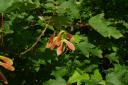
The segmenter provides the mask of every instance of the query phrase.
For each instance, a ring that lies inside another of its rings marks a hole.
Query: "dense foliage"
[[[1,85],[4,85],[2,79],[1,75],[6,77],[8,81],[9,85],[128,85],[128,51],[128,0],[0,0],[0,21],[1,25],[0,30],[0,55],[4,58],[12,59],[15,68],[15,72],[10,72],[5,66],[0,68],[1,71],[0,76],[1,81]],[[0,60],[1,62],[5,60]]]

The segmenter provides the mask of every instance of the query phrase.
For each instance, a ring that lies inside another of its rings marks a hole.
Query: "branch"
[[[40,41],[42,36],[44,36],[44,34],[47,28],[48,28],[48,24],[46,24],[44,30],[42,30],[41,35],[40,33],[39,38],[38,36],[36,41],[31,47],[24,51],[20,53],[20,57],[33,49]]]
[[[2,31],[1,38],[1,46],[2,46],[4,42],[4,37],[3,39],[4,35],[4,14],[2,12],[2,15],[1,19],[2,17],[1,21],[2,19],[1,24],[1,33]]]

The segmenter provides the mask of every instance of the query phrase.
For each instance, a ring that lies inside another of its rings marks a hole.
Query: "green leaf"
[[[43,85],[66,85],[66,81],[65,80],[61,78],[57,78],[56,80],[52,80],[52,79],[48,81],[47,80],[44,84],[43,82]]]
[[[96,81],[92,80],[87,80],[86,82],[85,80],[85,85],[99,85]]]
[[[40,65],[42,64],[46,64],[45,60],[39,59],[31,59],[31,60],[33,63],[33,67],[36,72],[38,72],[40,69]]]
[[[82,53],[87,57],[91,56],[89,55],[91,54],[95,56],[99,56],[97,57],[102,58],[102,50],[98,48],[94,45],[88,42],[88,40],[85,40],[85,41],[78,44],[78,46]]]
[[[27,1],[29,0],[24,1],[20,1],[16,0],[15,2],[11,4],[8,8],[6,8],[5,12],[8,13],[9,13],[15,10],[19,10],[17,11],[20,12],[21,14],[21,12],[30,10],[34,9],[38,7],[40,3],[36,2],[37,1],[33,2],[31,0]]]
[[[106,20],[105,20],[103,16],[105,15],[103,14],[99,14],[95,16],[91,18],[90,17],[89,23],[93,28],[103,36],[106,37],[114,37],[112,38],[118,39],[122,37],[124,36],[120,33],[120,31],[115,28],[117,27],[110,26],[112,23]]]
[[[15,0],[0,0],[0,12],[3,12],[15,2],[13,1],[17,1]]]
[[[36,0],[32,3],[36,5],[36,7],[40,7],[40,1],[38,0]]]
[[[85,73],[81,73],[81,74],[77,71],[76,70],[70,78],[69,77],[68,83],[73,83],[77,82],[77,85],[80,85],[81,81],[85,80],[89,80],[90,76],[89,78],[89,74]]]
[[[82,53],[87,57],[89,57],[90,50],[94,47],[95,47],[95,46],[85,41],[80,43],[79,44],[78,46]]]
[[[119,57],[118,55],[117,57],[117,53],[111,53],[105,56],[112,62],[114,61],[115,62],[119,63],[119,59],[118,61]]]
[[[78,18],[80,16],[79,11],[79,9],[77,5],[74,0],[71,0],[63,2],[58,8],[57,11],[60,15],[61,14],[68,13],[66,14],[70,15],[70,18]]]
[[[46,3],[45,6],[47,9],[51,9],[55,8],[54,4],[52,3]]]
[[[120,80],[118,76],[114,73],[109,74],[107,76],[107,80],[106,85],[123,85],[123,84]]]
[[[94,73],[95,74],[91,75],[91,79],[99,81],[103,80],[102,79],[102,77],[98,69],[96,69],[95,71],[94,69]]]
[[[66,68],[62,67],[56,67],[56,70],[52,72],[51,76],[52,75],[53,75],[57,78],[63,77],[67,72]]]
[[[76,43],[80,43],[81,39],[82,40],[81,36],[76,34],[77,35],[72,36],[74,37],[74,42]]]
[[[107,74],[106,79],[106,85],[127,85],[128,84],[127,80],[128,76],[127,77],[128,73],[128,72],[126,68],[124,67],[126,66],[122,66],[118,64],[116,64],[114,68],[115,69],[111,69],[113,70]]]
[[[9,22],[4,22],[4,33],[6,34],[10,34],[14,32],[10,27]],[[2,32],[2,29],[0,29],[0,32]]]
[[[100,58],[104,57],[102,56],[102,52],[103,54],[102,50],[96,47],[96,48],[91,49],[90,51],[92,54],[93,55],[98,56]]]

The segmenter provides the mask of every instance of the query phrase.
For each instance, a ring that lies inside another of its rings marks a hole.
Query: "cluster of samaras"
[[[6,69],[10,71],[14,71],[15,69],[13,66],[13,61],[11,59],[4,56],[0,56],[0,66],[1,66]],[[6,78],[3,74],[4,73],[0,72],[0,80],[1,80],[5,83],[3,84],[8,84],[8,82]]]
[[[50,48],[52,51],[54,48],[58,48],[55,50],[57,50],[57,54],[58,56],[62,54],[63,53],[65,49],[67,49],[71,51],[74,51],[75,49],[75,47],[72,43],[74,39],[72,35],[64,31],[60,31],[56,37],[55,34],[55,33],[50,36],[49,40],[46,45],[46,48]]]

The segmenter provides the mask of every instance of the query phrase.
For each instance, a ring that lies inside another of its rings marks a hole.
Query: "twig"
[[[47,28],[48,28],[48,24],[46,24],[44,30],[42,30],[41,34],[39,36],[36,41],[31,47],[24,51],[20,53],[20,57],[30,51],[38,44],[41,39],[42,36],[44,36],[44,34]]]
[[[1,47],[3,45],[4,39],[3,40],[4,34],[4,14],[2,12],[2,15],[1,19],[2,17],[1,26]]]

